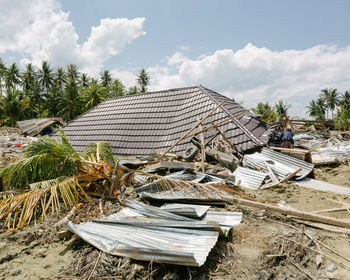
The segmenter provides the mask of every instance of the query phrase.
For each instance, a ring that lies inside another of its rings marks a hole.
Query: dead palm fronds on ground
[[[101,142],[90,144],[84,153],[77,153],[71,146],[62,130],[57,138],[43,137],[29,145],[23,158],[2,168],[0,174],[4,181],[5,186],[19,190],[18,194],[0,199],[0,222],[9,230],[20,229],[29,224],[34,220],[44,219],[49,212],[58,214],[62,209],[69,210],[80,202],[89,201],[90,196],[109,197],[117,197],[119,201],[123,199],[122,188],[132,183],[134,174],[142,174],[149,177],[151,181],[157,180],[159,186],[163,190],[190,192],[196,197],[222,197],[226,195],[232,195],[236,192],[231,188],[224,185],[212,184],[202,184],[194,182],[178,180],[153,174],[149,174],[142,171],[129,169],[115,162],[109,143]]]
[[[113,174],[113,156],[109,144],[105,142],[100,142],[95,145],[91,145],[85,154],[80,154],[75,151],[69,143],[62,130],[60,136],[56,138],[43,137],[30,145],[24,155],[23,159],[3,167],[0,172],[0,177],[2,177],[6,186],[22,190],[20,194],[0,200],[0,221],[4,221],[4,225],[10,230],[19,229],[28,224],[34,219],[45,218],[47,212],[51,209],[51,213],[58,213],[61,209],[61,204],[68,209],[79,203],[80,201],[89,199],[88,193],[107,194],[103,188],[108,189],[109,194],[117,194],[117,190],[112,180]]]

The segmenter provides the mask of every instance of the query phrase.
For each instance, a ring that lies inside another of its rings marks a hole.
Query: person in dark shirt
[[[281,142],[281,146],[282,148],[286,148],[293,149],[294,147],[294,143],[293,136],[294,136],[290,128],[288,128],[283,131],[280,137]]]

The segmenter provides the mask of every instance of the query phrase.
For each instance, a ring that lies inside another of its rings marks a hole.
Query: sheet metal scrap
[[[263,149],[261,153],[256,153],[244,156],[243,163],[244,166],[247,167],[268,172],[266,165],[266,162],[270,166],[275,175],[280,178],[283,178],[294,172],[300,168],[303,169],[296,175],[295,179],[299,180],[305,177],[313,171],[314,165],[310,163],[301,160],[266,148]]]
[[[190,266],[201,266],[206,260],[209,253],[216,243],[220,232],[221,232],[220,225],[231,227],[241,222],[241,213],[220,212],[209,216],[203,220],[198,220],[174,214],[162,209],[131,200],[127,200],[127,208],[124,208],[119,212],[103,219],[85,223],[78,224],[68,223],[69,229],[78,235],[87,242],[105,252],[115,255],[133,258],[133,259]],[[234,220],[230,219],[233,214],[236,218]],[[190,206],[183,205],[185,208]]]
[[[235,176],[235,184],[239,184],[241,187],[250,188],[248,189],[258,190],[261,185],[262,185],[268,174],[264,172],[254,170],[249,168],[239,167],[234,171],[233,175]]]
[[[40,119],[35,119],[20,121],[17,122],[18,127],[20,128],[22,132],[28,135],[33,136],[37,135],[38,134],[44,129],[49,126],[57,122],[58,122],[63,125],[65,125],[65,122],[60,118],[38,118]]]
[[[322,181],[309,178],[304,178],[304,179],[297,181],[293,181],[291,182],[302,187],[313,189],[319,191],[327,192],[331,192],[337,194],[345,195],[349,196],[350,194],[350,188],[333,184],[332,184]]]

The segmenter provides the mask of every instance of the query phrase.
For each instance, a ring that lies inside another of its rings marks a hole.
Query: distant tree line
[[[343,93],[339,93],[337,89],[333,88],[326,88],[322,89],[320,94],[316,100],[312,100],[307,107],[308,114],[316,120],[323,120],[330,119],[329,112],[331,112],[331,119],[334,119],[336,123],[338,129],[349,130],[350,128],[350,92],[346,91]]]
[[[71,120],[100,103],[106,99],[116,97],[132,94],[137,94],[146,92],[151,79],[143,68],[137,76],[136,85],[127,90],[123,84],[119,79],[113,79],[109,70],[104,70],[98,79],[94,79],[85,73],[81,73],[76,65],[72,64],[68,65],[65,69],[61,67],[53,69],[47,61],[43,61],[41,67],[37,67],[30,63],[26,65],[22,72],[15,63],[8,65],[0,58],[0,125],[15,126],[17,121],[27,119],[45,117],[61,117],[67,122]]]

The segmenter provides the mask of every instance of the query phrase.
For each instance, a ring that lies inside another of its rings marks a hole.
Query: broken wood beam
[[[225,123],[246,113],[250,111],[249,110],[245,110],[243,111],[238,113],[226,119],[215,124],[215,126],[219,126]],[[200,133],[200,132],[204,132],[209,130],[215,127],[211,125],[211,126],[208,127],[203,129],[203,130],[196,132],[186,136],[186,138],[189,138],[194,136]]]
[[[281,180],[276,182],[271,182],[273,183],[266,184],[260,187],[260,189],[266,189],[276,186],[281,183],[283,183],[292,178],[293,177],[303,169],[301,168],[299,168],[299,169],[288,175]]]
[[[201,167],[203,174],[205,171],[205,167],[204,163],[205,155],[205,145],[203,133],[202,132],[200,133],[201,149]],[[198,127],[200,131],[202,130],[202,128],[201,123]],[[199,119],[197,116],[197,120],[199,123]]]
[[[243,155],[238,152],[236,148],[227,138],[216,125],[212,122],[209,123],[218,131],[218,132],[228,144],[231,148],[232,150],[236,151],[239,156],[243,158]],[[239,161],[239,159],[233,155],[235,158],[238,163]]]
[[[327,224],[332,225],[348,228],[350,228],[350,221],[341,219],[333,218],[312,213],[295,209],[291,209],[259,202],[238,198],[232,198],[230,199],[225,199],[226,202],[239,205],[252,207],[271,211],[303,219]]]
[[[223,105],[224,101],[222,101],[203,118],[199,121],[189,130],[179,139],[169,148],[165,151],[163,155],[161,155],[160,159],[161,159],[168,153],[178,144],[183,140],[186,138],[188,138],[188,135],[202,123],[210,116],[220,107]]]

